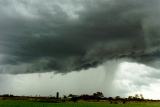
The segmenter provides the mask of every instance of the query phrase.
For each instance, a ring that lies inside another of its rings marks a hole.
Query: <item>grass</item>
[[[150,103],[149,102],[147,103],[135,103],[119,104],[111,104],[104,102],[82,102],[74,103],[70,102],[64,103],[51,103],[35,102],[24,101],[4,100],[0,100],[0,107],[160,107],[160,102],[152,103],[154,102]]]

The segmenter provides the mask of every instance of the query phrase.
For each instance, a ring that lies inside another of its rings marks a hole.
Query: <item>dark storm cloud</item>
[[[95,67],[101,64],[105,61],[115,58],[119,59],[125,57],[134,59],[135,61],[144,62],[149,62],[153,61],[159,57],[160,39],[159,32],[160,24],[159,20],[160,16],[159,7],[159,0],[103,0],[99,1],[95,0],[49,0],[45,1],[41,0],[40,1],[36,0],[6,0],[4,1],[0,0],[0,54],[1,72],[6,73],[22,73],[55,71],[58,72],[63,73],[76,70],[86,69],[91,67]]]

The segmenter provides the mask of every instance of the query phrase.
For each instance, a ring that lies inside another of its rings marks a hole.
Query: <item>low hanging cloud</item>
[[[39,0],[0,0],[0,71],[2,73],[20,73],[45,72],[54,71],[58,73],[66,73],[72,71],[76,71],[93,67],[96,67],[108,60],[124,58],[130,58],[135,61],[147,64],[152,66],[154,62],[158,60],[160,56],[160,31],[159,33],[160,24],[159,20],[160,16],[160,0],[139,0],[141,1],[133,0],[103,0],[99,1],[95,0],[45,0],[47,1]]]

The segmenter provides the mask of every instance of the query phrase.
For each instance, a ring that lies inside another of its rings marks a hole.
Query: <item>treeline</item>
[[[72,98],[70,99],[74,102],[77,102],[78,100],[93,101],[110,101],[108,102],[112,103],[120,102],[124,104],[127,102],[132,101],[144,101],[148,99],[144,99],[143,95],[141,94],[135,94],[135,96],[128,96],[128,98],[124,98],[119,96],[113,97],[104,97],[103,93],[101,92],[95,92],[97,93],[93,93],[93,95],[86,95],[88,94],[81,95],[77,96],[79,95],[73,95],[71,94],[67,97]]]
[[[26,100],[30,101],[47,102],[57,103],[64,102],[75,102],[75,103],[81,100],[90,102],[88,101],[94,102],[92,101],[100,102],[98,101],[108,102],[112,104],[117,104],[121,103],[124,104],[130,102],[134,102],[151,101],[160,101],[158,100],[149,100],[144,98],[142,94],[136,94],[133,96],[128,96],[127,98],[119,97],[121,96],[111,97],[104,97],[103,93],[102,92],[98,92],[94,93],[91,95],[86,94],[78,95],[69,94],[68,96],[64,95],[63,97],[59,97],[59,91],[58,93],[57,91],[56,96],[42,97],[44,96],[15,96],[11,94],[8,94],[0,95],[0,99],[3,100]]]

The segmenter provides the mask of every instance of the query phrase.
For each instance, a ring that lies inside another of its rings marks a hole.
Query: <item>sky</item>
[[[159,87],[160,75],[159,77],[160,69],[159,65],[160,63],[160,34],[159,30],[160,26],[160,1],[158,0],[99,0],[101,1],[93,0],[15,0],[0,0],[0,89],[0,94],[7,93],[12,93],[18,95],[54,95],[58,90],[63,94],[67,94],[71,93],[80,94],[85,93],[91,94],[97,91],[102,91],[107,96],[118,96],[116,95],[126,96],[137,93],[142,93],[145,97],[150,98],[160,99],[157,95]]]

